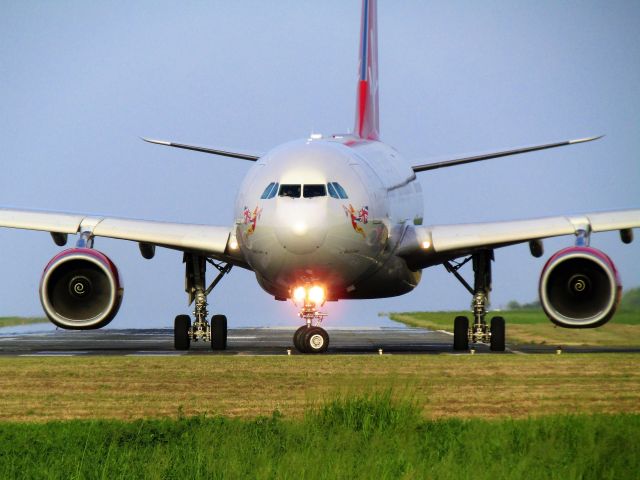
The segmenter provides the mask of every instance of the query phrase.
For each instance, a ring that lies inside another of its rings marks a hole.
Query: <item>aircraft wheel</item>
[[[303,340],[303,336],[304,334],[308,328],[305,324],[304,326],[298,328],[294,334],[293,339],[294,346],[298,351],[302,353],[306,353],[304,349]]]
[[[310,327],[306,332],[302,338],[302,344],[305,350],[305,353],[322,353],[326,351],[329,345],[329,335],[325,330],[319,327]]]
[[[227,335],[228,331],[227,326],[227,319],[225,315],[213,315],[211,323],[211,346],[212,350],[225,350],[227,346]]]
[[[464,316],[456,316],[454,322],[454,342],[453,347],[454,351],[467,351],[469,348],[468,331],[469,325],[469,321],[468,317]]]
[[[174,346],[176,350],[188,350],[190,347],[190,341],[189,330],[191,326],[191,318],[187,315],[179,315],[175,317],[174,326]]]
[[[505,322],[504,318],[499,316],[491,319],[490,328],[491,335],[490,342],[490,351],[497,351],[501,352],[505,351]]]

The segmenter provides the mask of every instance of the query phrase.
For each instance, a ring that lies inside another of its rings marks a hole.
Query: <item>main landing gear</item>
[[[225,350],[227,343],[227,318],[223,315],[213,315],[210,324],[208,320],[207,297],[224,276],[231,270],[231,265],[216,261],[201,255],[185,254],[184,261],[186,268],[186,279],[185,290],[189,297],[189,304],[195,303],[195,308],[193,314],[194,318],[193,325],[188,315],[177,315],[174,324],[174,345],[176,350],[188,350],[192,341],[201,341],[210,343],[212,350]],[[207,262],[218,270],[218,274],[209,287],[206,287],[205,275]]]
[[[299,315],[307,324],[297,329],[293,337],[293,342],[296,349],[302,353],[323,353],[328,349],[329,343],[329,334],[322,328],[319,325],[327,314],[318,311],[318,306],[324,302],[324,293],[323,291],[321,300],[316,299],[316,301],[308,298],[314,294],[309,294],[313,289],[319,287],[312,287],[308,293],[305,289],[304,299],[298,297],[298,300],[304,302]],[[300,293],[299,297],[303,297]],[[316,322],[315,326],[312,324]]]
[[[465,316],[457,316],[454,321],[454,337],[453,350],[458,351],[465,351],[469,349],[469,343],[489,343],[491,351],[501,352],[505,350],[505,319],[500,316],[492,317],[488,326],[486,321],[487,309],[491,287],[491,262],[494,258],[492,250],[483,250],[475,253],[461,262],[445,262],[444,267],[453,274],[472,295],[472,302],[473,324],[469,324],[469,318]],[[473,264],[474,278],[474,286],[473,289],[457,271],[470,260]]]

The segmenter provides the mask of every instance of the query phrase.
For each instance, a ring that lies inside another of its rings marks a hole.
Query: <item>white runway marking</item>
[[[129,353],[126,357],[179,357],[185,354],[187,352],[176,352],[170,351],[172,352],[143,352]]]
[[[228,336],[227,339],[230,340],[254,340],[259,338],[256,336]]]
[[[446,334],[451,336],[455,335],[453,333],[443,330],[437,330],[437,332]]]
[[[25,357],[72,357],[77,355],[74,353],[35,353],[33,354],[22,354],[18,356]]]

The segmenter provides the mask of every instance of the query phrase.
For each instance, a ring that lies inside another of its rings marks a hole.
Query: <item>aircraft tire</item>
[[[228,332],[227,325],[227,319],[225,315],[213,315],[211,322],[211,346],[212,350],[225,350],[227,347],[227,336]]]
[[[501,352],[505,351],[505,318],[498,316],[491,319],[490,328],[491,335],[490,344],[490,350],[492,351]]]
[[[307,353],[304,349],[303,340],[303,336],[308,327],[305,325],[297,329],[295,333],[294,332],[293,340],[294,346],[296,350],[302,353]]]
[[[187,315],[179,315],[175,317],[174,324],[174,348],[177,350],[188,350],[190,347],[190,343],[189,330],[191,326],[191,318]]]
[[[329,335],[325,330],[319,327],[310,327],[306,332],[302,338],[302,344],[306,353],[316,354],[325,352],[328,348],[329,344]]]
[[[469,348],[468,330],[469,326],[469,321],[468,317],[464,316],[457,316],[454,320],[454,342],[453,347],[454,351],[467,351]]]

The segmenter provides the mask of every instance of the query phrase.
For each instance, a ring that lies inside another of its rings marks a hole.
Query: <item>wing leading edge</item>
[[[232,264],[248,268],[239,251],[232,249],[232,229],[228,227],[139,220],[121,218],[14,209],[0,208],[0,227],[45,231],[55,234],[74,234],[87,232],[92,236],[127,240],[184,251],[201,252]]]
[[[640,227],[640,209],[631,209],[566,216],[559,216],[522,220],[451,225],[439,225],[408,228],[396,254],[406,259],[411,269],[420,269],[437,264],[449,259],[467,255],[477,250],[497,248],[524,242],[565,235],[576,235],[583,229],[586,233],[619,230],[627,230]]]

